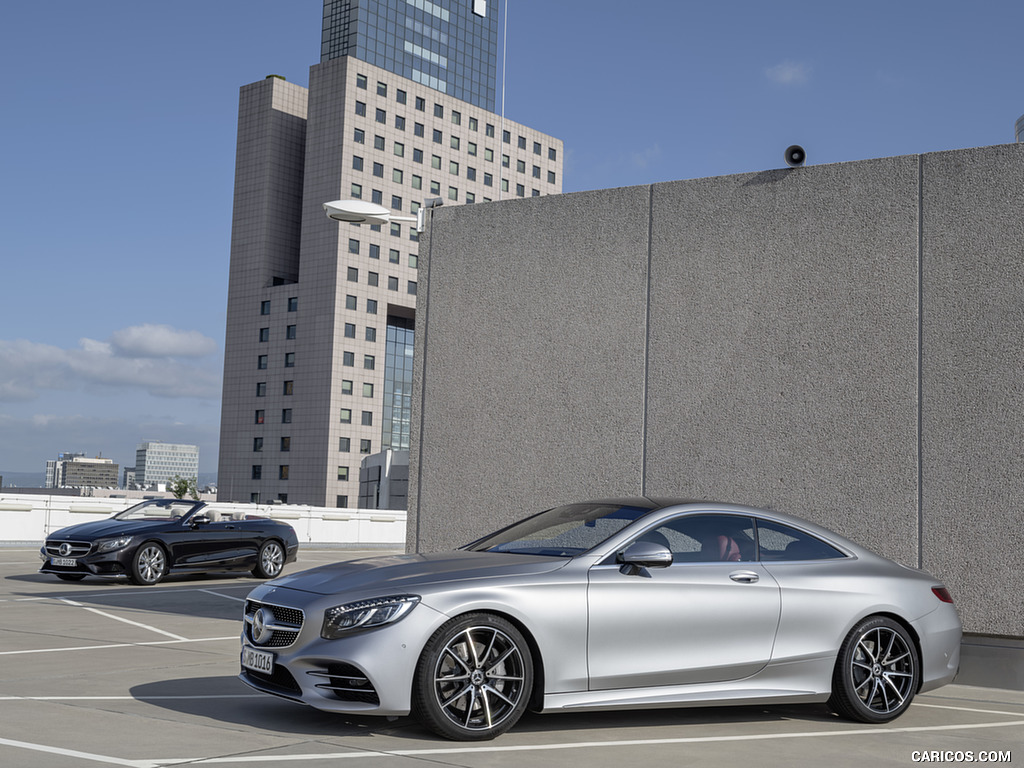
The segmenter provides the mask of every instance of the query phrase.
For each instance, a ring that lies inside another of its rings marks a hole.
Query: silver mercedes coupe
[[[270,581],[252,590],[245,604],[240,679],[255,689],[334,712],[394,716],[412,713],[427,727],[448,739],[488,740],[512,727],[528,707],[538,711],[826,702],[840,715],[868,723],[886,723],[907,710],[915,694],[951,682],[958,669],[962,626],[947,588],[930,574],[892,562],[816,525],[791,516],[730,504],[642,498],[585,502],[552,508],[449,553],[382,556],[328,565]]]

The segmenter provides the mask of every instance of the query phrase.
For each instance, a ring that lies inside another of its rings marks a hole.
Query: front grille
[[[351,664],[339,663],[329,665],[325,671],[306,671],[311,676],[327,680],[323,682],[314,684],[317,688],[331,691],[334,696],[340,700],[379,705],[380,701],[376,691],[364,673]]]
[[[294,643],[302,627],[304,619],[304,613],[298,609],[274,605],[247,599],[245,607],[244,622],[246,639],[254,646],[276,648],[286,647]],[[268,641],[258,642],[253,635],[253,623],[256,612],[261,608],[272,615],[273,631]]]
[[[78,558],[88,554],[92,546],[91,542],[54,540],[47,540],[45,544],[45,550],[48,556],[53,557]],[[69,545],[71,550],[66,553],[62,554],[60,548],[65,544]]]

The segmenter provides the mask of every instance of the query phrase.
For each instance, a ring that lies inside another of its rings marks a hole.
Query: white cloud
[[[181,331],[167,325],[142,324],[117,331],[111,336],[111,345],[117,354],[130,357],[203,357],[216,351],[218,343],[196,331]]]
[[[0,341],[0,401],[23,401],[35,399],[42,390],[96,390],[134,389],[157,397],[215,399],[220,395],[220,360],[184,362],[177,358],[196,358],[209,355],[218,349],[214,341],[194,331],[179,331],[168,326],[141,325],[115,332],[109,342],[82,338],[77,349],[66,349],[25,340]]]
[[[784,61],[765,70],[765,76],[770,80],[781,85],[796,85],[805,83],[810,79],[811,69],[807,64],[791,61]]]
[[[660,162],[662,153],[659,145],[656,144],[641,151],[631,153],[630,157],[633,167],[641,169],[646,169],[655,163]]]

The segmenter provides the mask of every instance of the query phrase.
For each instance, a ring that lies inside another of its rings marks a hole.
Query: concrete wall
[[[612,495],[675,495],[743,502],[779,509],[817,521],[908,565],[922,565],[948,581],[969,631],[1010,636],[1024,635],[1024,543],[1022,535],[1024,404],[1024,227],[1024,145],[994,147],[438,209],[421,253],[408,548],[425,551],[448,548],[529,513],[566,501]]]

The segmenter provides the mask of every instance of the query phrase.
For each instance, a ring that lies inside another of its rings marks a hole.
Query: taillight
[[[944,586],[932,586],[932,591],[939,600],[943,602],[953,604],[953,599],[948,589]]]

